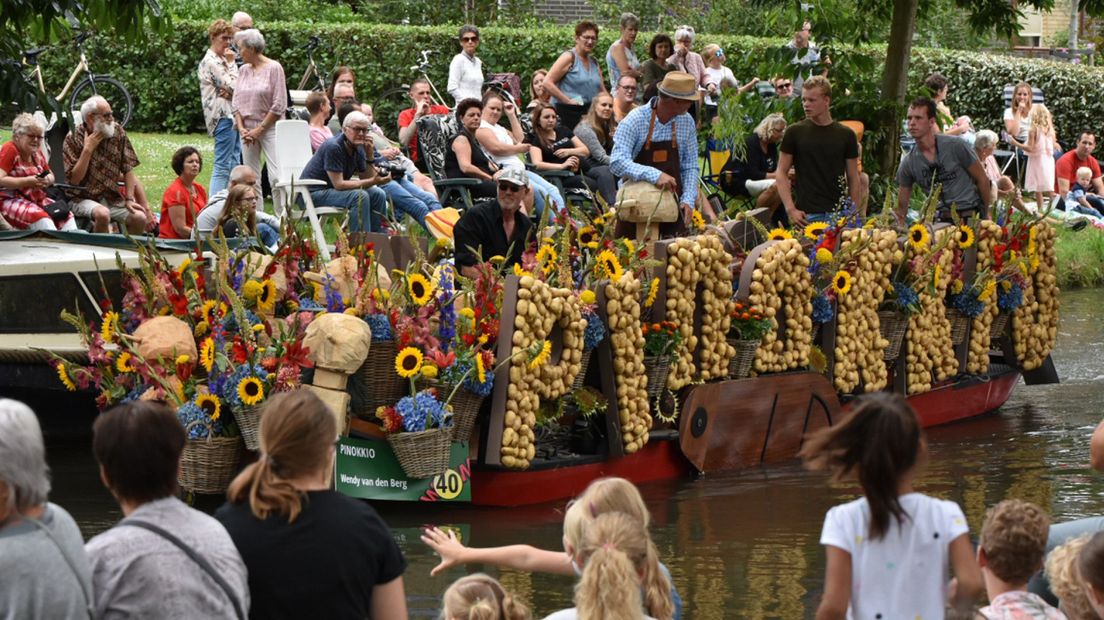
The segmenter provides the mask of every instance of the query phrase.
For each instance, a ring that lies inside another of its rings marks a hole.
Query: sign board
[[[423,479],[408,478],[402,470],[390,446],[386,441],[340,437],[335,463],[335,490],[349,496],[364,499],[394,501],[434,501],[471,502],[471,467],[468,444],[451,443],[449,470],[432,477]]]

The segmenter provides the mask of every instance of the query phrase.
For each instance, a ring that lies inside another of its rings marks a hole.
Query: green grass
[[[1104,284],[1104,231],[1091,226],[1079,231],[1074,231],[1059,227],[1055,246],[1058,269],[1058,283],[1061,288],[1089,287]]]

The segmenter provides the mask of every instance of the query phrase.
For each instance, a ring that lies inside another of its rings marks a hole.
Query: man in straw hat
[[[610,167],[613,174],[627,180],[651,182],[661,189],[669,190],[679,197],[682,220],[672,227],[660,230],[664,234],[676,234],[686,228],[697,200],[699,176],[697,134],[695,121],[687,112],[700,97],[696,80],[689,73],[673,71],[665,76],[658,88],[659,94],[646,104],[635,109],[619,124],[615,135]]]

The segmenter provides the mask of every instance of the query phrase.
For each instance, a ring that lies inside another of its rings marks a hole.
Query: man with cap
[[[465,211],[454,227],[455,262],[462,275],[475,278],[478,274],[477,264],[496,256],[504,257],[503,267],[509,267],[520,262],[533,226],[529,218],[521,210],[530,192],[528,175],[523,169],[509,168],[501,171],[497,178],[497,200],[480,204]]]
[[[661,228],[661,234],[668,235],[677,234],[686,228],[697,200],[699,176],[697,131],[695,121],[687,112],[699,98],[697,82],[689,73],[673,71],[666,75],[658,87],[658,95],[646,104],[631,111],[618,126],[614,139],[610,168],[614,175],[631,181],[647,181],[678,196],[683,220]]]

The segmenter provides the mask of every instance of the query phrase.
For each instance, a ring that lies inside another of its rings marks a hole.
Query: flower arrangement
[[[642,327],[645,342],[644,347],[645,355],[652,357],[669,357],[677,350],[681,340],[681,334],[676,323],[669,321],[663,321],[654,323],[645,323]]]
[[[736,301],[731,316],[731,320],[728,338],[735,340],[758,341],[773,327],[769,318],[762,314],[760,310]]]
[[[377,415],[381,420],[384,431],[388,433],[421,432],[436,428],[449,428],[452,423],[452,413],[448,405],[440,400],[438,390],[433,387],[402,397],[394,406],[378,408]]]

